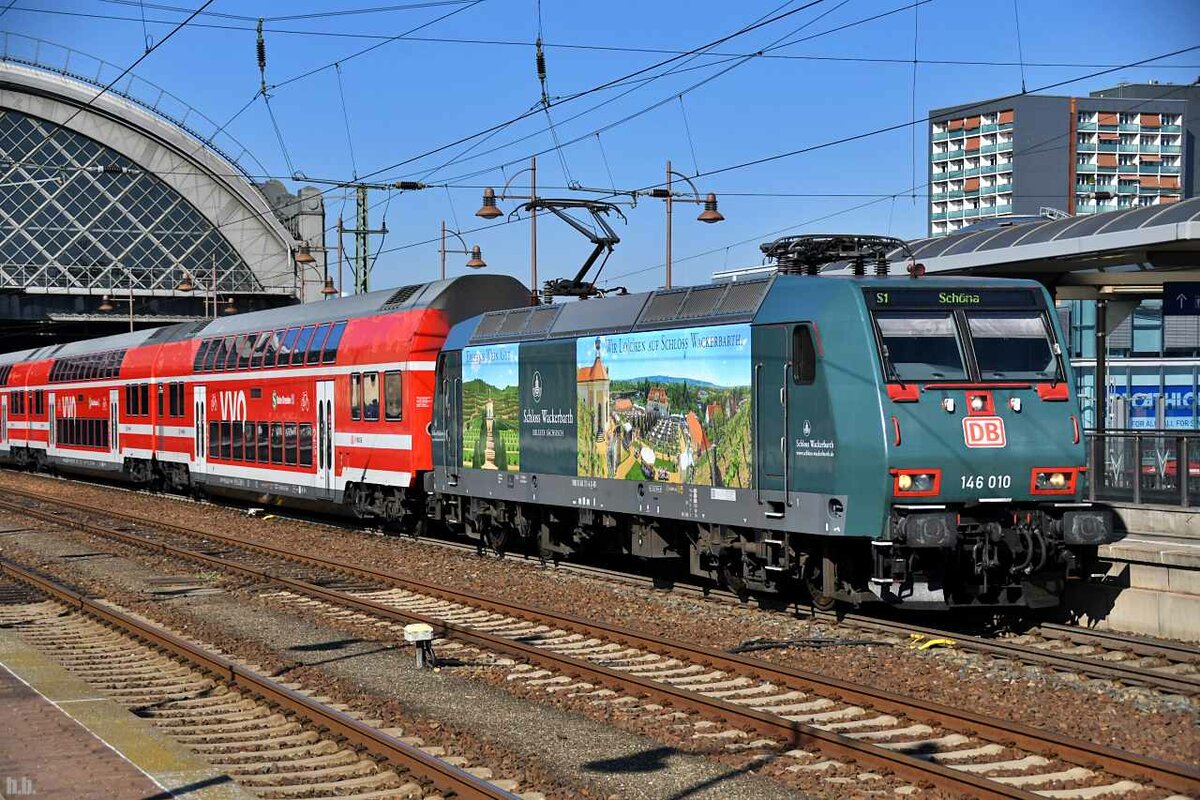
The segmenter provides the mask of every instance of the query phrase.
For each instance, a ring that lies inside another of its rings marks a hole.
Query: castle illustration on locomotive
[[[1114,538],[1111,514],[1082,500],[1084,453],[1074,381],[1060,349],[1061,333],[1046,289],[1032,281],[866,274],[860,258],[849,274],[818,277],[812,241],[788,239],[769,245],[780,271],[764,278],[529,306],[527,288],[509,277],[479,275],[0,356],[0,458],[26,466],[121,477],[141,484],[344,512],[404,528],[447,529],[501,550],[521,548],[557,559],[603,553],[652,560],[744,590],[810,596],[817,603],[880,601],[905,607],[1042,606],[1059,603],[1068,578],[1086,576],[1098,545]],[[817,243],[842,256],[882,251],[870,237],[841,237]]]

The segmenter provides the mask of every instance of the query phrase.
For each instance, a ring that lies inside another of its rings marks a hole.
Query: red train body
[[[161,482],[171,488],[325,507],[337,506],[394,520],[419,506],[423,492],[423,475],[433,467],[428,428],[432,413],[436,359],[447,332],[457,322],[496,307],[522,306],[529,290],[505,276],[466,276],[452,280],[62,345],[0,356],[0,458],[20,464],[117,477],[139,483]]]

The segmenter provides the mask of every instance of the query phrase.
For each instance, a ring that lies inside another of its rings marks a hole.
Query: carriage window
[[[352,373],[350,377],[350,414],[352,420],[360,420],[362,407],[361,404],[361,373]]]
[[[308,326],[303,328],[295,344],[290,363],[295,365],[304,363],[304,359],[309,343],[312,338],[314,330],[314,326]]]
[[[980,313],[968,312],[967,317],[974,352],[982,380],[1014,378],[1062,380],[1059,364],[1042,312],[1018,312]]]
[[[283,337],[277,360],[277,366],[285,366],[289,364],[300,328],[292,328],[287,330]]]
[[[329,333],[324,345],[322,357],[322,363],[332,363],[336,360],[338,348],[346,327],[347,323],[343,321],[334,324]]]
[[[283,427],[281,423],[276,422],[271,424],[270,433],[270,462],[273,464],[283,464]]]
[[[284,423],[284,448],[285,464],[294,466],[297,462],[297,424],[292,422]]]
[[[253,368],[260,368],[263,364],[264,355],[267,344],[271,337],[271,332],[265,332],[259,334],[255,343],[250,366]]]
[[[139,386],[139,399],[140,409],[139,413],[144,416],[148,416],[150,412],[149,385],[150,384],[144,383]]]
[[[246,369],[250,366],[250,361],[254,347],[256,338],[255,334],[239,336],[237,342],[237,369]]]
[[[329,330],[329,324],[325,323],[317,328],[307,348],[306,361],[307,364],[314,364],[320,361],[322,347],[324,343]]]
[[[313,426],[309,423],[303,423],[299,425],[299,462],[301,466],[308,467],[312,467],[313,441]]]
[[[232,370],[236,368],[239,351],[238,337],[231,336],[226,338],[224,346],[225,358],[223,365],[219,364],[217,368],[222,368],[226,370]]]
[[[377,421],[379,417],[379,394],[378,373],[377,372],[363,373],[362,393],[363,401],[363,420],[368,421]]]
[[[161,382],[156,385],[156,397],[157,413],[158,417],[162,417],[164,414],[164,404],[165,386]]]
[[[270,443],[269,428],[268,423],[262,422],[257,423],[257,442],[258,456],[257,460],[261,463],[270,463],[270,452],[269,447]]]
[[[244,456],[245,460],[249,462],[254,462],[257,458],[257,451],[255,438],[257,426],[254,422],[246,422],[244,425],[244,447],[245,445]]]
[[[208,445],[208,454],[210,458],[215,458],[219,457],[219,423],[215,422],[209,422]]]
[[[272,367],[276,365],[276,361],[286,329],[281,329],[269,334],[265,348],[263,359],[263,367]]]
[[[237,460],[242,460],[244,451],[244,438],[243,423],[239,421],[231,422],[232,432],[231,438],[232,442],[232,449],[231,458]]]
[[[884,365],[889,380],[930,380],[963,379],[966,373],[952,314],[945,312],[922,313],[918,312],[888,312],[875,314],[883,350]]]
[[[402,420],[402,374],[398,371],[385,372],[384,382],[385,418],[392,421]]]
[[[224,340],[210,340],[210,345],[205,357],[204,371],[213,371],[217,369],[219,364],[223,364],[224,358]]]
[[[232,434],[230,422],[220,422],[220,458],[229,460],[232,456]]]
[[[204,340],[201,343],[197,351],[194,361],[193,367],[194,371],[202,371],[204,368],[204,362],[206,355],[211,343],[211,340]]]

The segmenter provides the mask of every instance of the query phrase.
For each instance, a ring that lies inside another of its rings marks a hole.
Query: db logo
[[[1006,446],[1006,438],[1003,420],[998,417],[992,416],[990,417],[968,417],[963,419],[964,439],[967,447],[974,448],[1001,448]]]

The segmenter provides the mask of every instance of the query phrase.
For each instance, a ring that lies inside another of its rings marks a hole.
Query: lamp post
[[[313,268],[317,261],[310,252],[313,248],[306,239],[297,249],[294,257],[294,261],[300,269],[299,275],[300,283],[301,303],[306,302],[305,289],[306,284],[303,270],[307,268]],[[328,270],[327,258],[323,259],[322,286],[320,293],[326,300],[339,293],[334,285]],[[327,253],[327,247],[318,247],[323,253]]]
[[[687,176],[672,169],[671,160],[666,162],[666,183],[665,188],[651,190],[650,195],[664,200],[666,208],[665,278],[665,288],[672,288],[672,270],[673,202],[704,203],[704,210],[698,215],[697,220],[709,224],[724,221],[724,216],[718,211],[716,195],[712,192],[702,197],[697,187]],[[691,189],[690,193],[677,192],[673,191],[673,181],[675,177],[681,178]]]
[[[536,185],[536,155],[530,158],[530,167],[515,174],[506,182],[499,195],[499,199],[519,199],[529,201],[523,206],[530,212],[531,248],[530,277],[531,305],[539,305],[539,298],[537,268],[537,221],[538,201]],[[476,216],[489,220],[502,216],[503,212],[496,205],[497,195],[491,187],[485,189],[481,208],[476,212]],[[530,194],[525,196],[507,194],[508,189],[514,179],[527,171],[530,175]]]
[[[134,332],[134,305],[133,282],[132,270],[128,267],[123,265],[118,262],[114,262],[112,266],[115,268],[121,268],[125,270],[127,278],[128,288],[128,296],[126,300],[129,310],[129,331]],[[112,303],[110,295],[104,294],[101,299],[102,301],[98,309],[102,313],[110,313],[114,311],[115,307]]]
[[[440,264],[440,276],[442,281],[446,280],[446,256],[447,252],[459,253],[471,256],[464,266],[473,269],[480,269],[488,266],[482,257],[480,245],[475,245],[468,249],[466,242],[458,231],[446,227],[445,219],[441,221]],[[447,251],[446,247],[446,237],[448,233],[455,237],[462,245],[463,249]]]
[[[190,271],[184,269],[184,277],[175,288],[178,292],[190,293],[198,287],[206,291],[205,306],[205,313],[208,314],[208,303],[211,298],[211,309],[212,319],[216,319],[218,314],[217,276],[216,253],[212,257],[211,280],[207,288],[200,283]],[[227,299],[225,307],[221,309],[221,313],[230,314],[238,313],[231,294]]]

